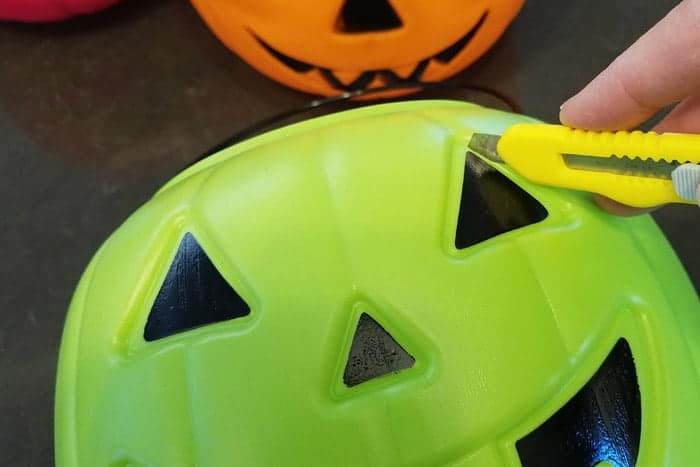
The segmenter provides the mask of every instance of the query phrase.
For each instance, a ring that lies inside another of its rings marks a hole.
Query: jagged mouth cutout
[[[431,60],[444,64],[451,62],[456,56],[462,52],[481,28],[489,14],[486,10],[475,25],[463,36],[451,45],[434,55],[418,61],[411,73],[405,77],[400,76],[390,69],[370,70],[363,72],[351,82],[347,84],[341,82],[331,69],[318,66],[292,58],[275,49],[255,34],[251,32],[254,37],[266,51],[285,66],[299,73],[307,73],[313,70],[318,70],[323,78],[331,87],[340,91],[355,91],[365,89],[374,81],[376,77],[380,77],[384,83],[388,85],[396,83],[415,82],[420,81]]]

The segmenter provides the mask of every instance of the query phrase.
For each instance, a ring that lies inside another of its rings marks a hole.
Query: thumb
[[[700,48],[700,29],[697,24],[700,13],[700,0],[685,0],[618,57],[602,72],[581,91],[562,105],[560,119],[564,125],[595,130],[616,130],[632,128],[645,121],[663,107],[681,101],[696,93],[700,86],[700,62],[697,58],[697,52]]]

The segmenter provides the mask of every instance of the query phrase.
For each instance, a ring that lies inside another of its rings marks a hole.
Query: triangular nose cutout
[[[355,386],[372,379],[413,367],[415,360],[386,330],[367,314],[363,313],[360,317],[353,339],[343,377],[344,384],[349,387]]]
[[[398,15],[388,0],[345,0],[336,24],[336,28],[337,32],[352,33],[374,32],[395,29],[401,27],[403,24]]]

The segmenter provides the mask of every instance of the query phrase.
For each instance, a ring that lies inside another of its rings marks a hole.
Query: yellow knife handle
[[[670,179],[613,173],[568,167],[563,155],[570,154],[604,158],[625,156],[658,161],[700,163],[700,135],[666,133],[660,134],[637,131],[631,132],[597,132],[574,129],[558,125],[534,124],[517,124],[508,128],[499,141],[497,149],[501,158],[523,176],[537,183],[598,193],[625,204],[637,207],[648,207],[671,203],[689,203],[677,195]]]

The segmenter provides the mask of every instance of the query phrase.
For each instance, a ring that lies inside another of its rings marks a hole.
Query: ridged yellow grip
[[[637,207],[648,207],[671,203],[689,203],[676,195],[671,179],[666,179],[573,168],[566,164],[563,155],[570,154],[604,158],[625,156],[658,161],[700,163],[700,135],[666,133],[662,134],[639,132],[596,132],[574,129],[558,125],[528,124],[520,124],[509,127],[503,134],[498,144],[498,153],[504,161],[525,177],[538,183],[598,193],[625,204]]]

